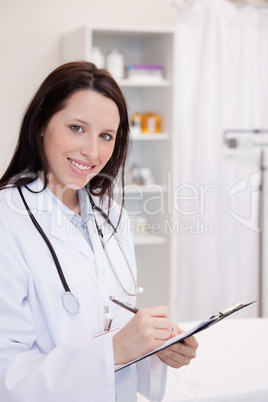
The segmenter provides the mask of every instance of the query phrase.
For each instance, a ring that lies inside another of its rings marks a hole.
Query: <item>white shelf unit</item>
[[[140,234],[142,235],[133,235],[133,238],[136,245],[147,246],[151,245],[153,246],[166,244],[166,239],[164,236],[160,236],[146,235]]]
[[[157,141],[168,140],[170,137],[170,135],[166,133],[148,134],[133,134],[131,133],[132,140],[149,141]]]
[[[171,84],[169,80],[163,79],[158,81],[140,80],[121,79],[121,80],[117,81],[121,88],[122,87],[166,87],[170,86],[170,84]]]
[[[171,220],[167,188],[170,183],[170,178],[172,166],[172,140],[174,136],[173,98],[174,66],[174,46],[175,34],[174,30],[169,28],[115,27],[86,26],[64,35],[62,43],[62,54],[63,62],[78,60],[91,60],[92,46],[100,46],[105,56],[113,48],[119,49],[124,55],[126,64],[153,64],[162,65],[164,70],[164,78],[158,80],[132,79],[124,78],[118,82],[128,102],[129,116],[136,112],[143,113],[148,111],[161,114],[162,120],[162,133],[133,135],[131,150],[128,163],[128,170],[135,164],[141,167],[150,167],[154,178],[154,184],[146,186],[136,186],[127,181],[125,197],[125,207],[132,222],[141,215],[152,229],[151,233],[142,234],[134,233],[134,240],[138,270],[138,283],[145,288],[145,292],[137,298],[139,307],[169,303],[169,281],[171,246],[171,240],[166,228],[167,222]]]

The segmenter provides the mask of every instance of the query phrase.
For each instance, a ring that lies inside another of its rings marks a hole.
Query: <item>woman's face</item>
[[[48,164],[49,180],[48,187],[55,193],[65,188],[77,190],[83,187],[96,175],[101,171],[110,158],[114,149],[117,130],[120,122],[119,112],[116,104],[110,99],[96,92],[89,90],[80,90],[72,95],[68,100],[64,108],[58,112],[52,117],[43,133],[43,145]]]

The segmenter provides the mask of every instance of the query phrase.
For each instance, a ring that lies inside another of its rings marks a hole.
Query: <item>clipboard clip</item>
[[[229,315],[238,310],[251,304],[256,302],[257,301],[253,301],[253,302],[245,304],[241,303],[238,303],[221,312],[220,312],[216,315],[211,316],[210,319],[221,319]]]

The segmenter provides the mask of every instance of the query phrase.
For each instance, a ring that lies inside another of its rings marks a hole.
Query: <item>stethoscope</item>
[[[90,194],[88,193],[90,202],[92,207],[93,215],[95,224],[101,244],[106,255],[107,259],[118,282],[120,286],[128,296],[136,296],[144,291],[142,287],[137,288],[137,282],[130,264],[122,244],[120,240],[116,229],[105,212],[100,208],[96,206]],[[126,262],[129,271],[135,288],[134,292],[131,292],[126,289],[119,277],[119,276],[109,255],[103,238],[104,237],[103,232],[98,223],[96,217],[96,211],[98,211],[105,220],[112,228],[114,232],[114,236]],[[34,225],[40,234],[42,236],[50,251],[57,269],[58,274],[60,278],[65,291],[62,296],[62,303],[66,311],[71,314],[78,314],[80,310],[80,304],[78,298],[72,293],[64,275],[62,269],[55,251],[50,241],[40,225],[35,218],[25,199],[20,187],[18,187],[18,190],[25,207]]]

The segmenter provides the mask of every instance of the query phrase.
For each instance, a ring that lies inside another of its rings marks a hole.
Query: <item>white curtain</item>
[[[240,301],[248,302],[259,299],[259,227],[258,223],[259,179],[258,157],[250,163],[239,163],[226,158],[223,143],[223,131],[229,129],[268,129],[268,8],[247,6],[239,7],[225,0],[199,0],[193,3],[177,0],[178,17],[177,32],[177,53],[176,110],[177,122],[174,154],[176,162],[173,170],[180,173],[173,176],[174,211],[173,222],[173,245],[170,305],[173,318],[177,321],[206,318],[210,315]],[[257,316],[259,308],[257,304],[239,313],[240,317]]]

